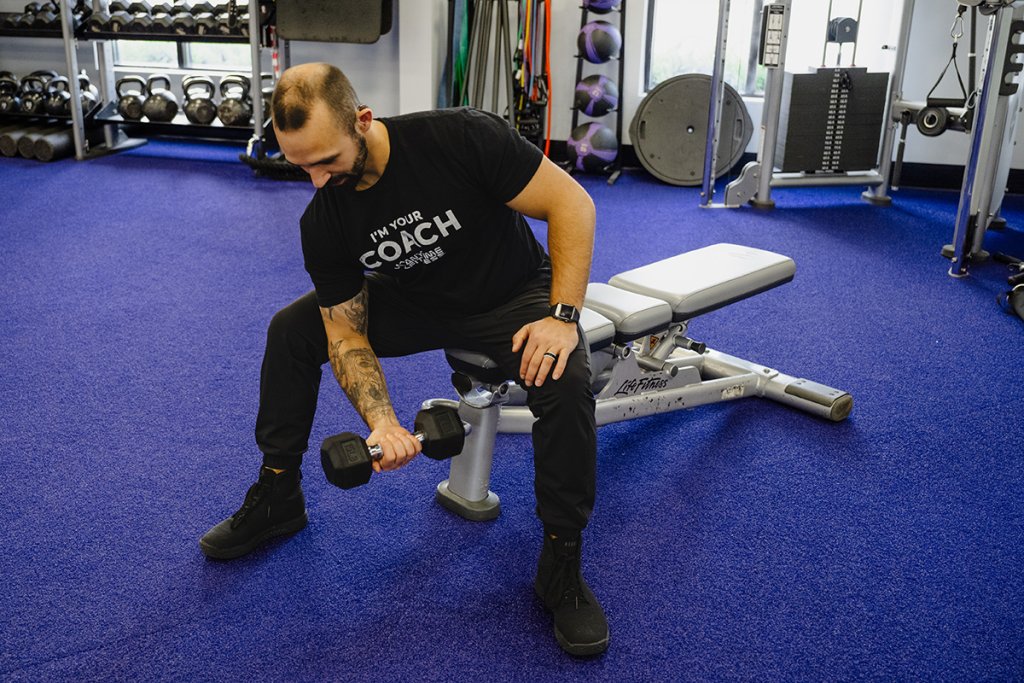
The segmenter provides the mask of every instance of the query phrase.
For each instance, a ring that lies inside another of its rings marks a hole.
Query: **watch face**
[[[574,306],[560,303],[551,307],[550,315],[565,322],[576,322],[579,318],[579,312]]]

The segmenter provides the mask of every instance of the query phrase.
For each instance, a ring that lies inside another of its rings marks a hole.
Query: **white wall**
[[[292,62],[329,61],[347,72],[362,100],[380,116],[434,108],[445,55],[448,0],[395,0],[394,29],[372,45],[357,45],[292,42]],[[956,0],[916,0],[904,91],[905,99],[924,99],[950,54],[949,29],[956,9]],[[552,139],[567,139],[571,128],[571,99],[575,84],[576,43],[581,11],[576,0],[551,0],[553,11],[551,47],[552,75]],[[647,0],[626,0],[625,82],[620,85],[624,135],[628,143],[628,126],[643,97],[643,82]],[[865,0],[857,64],[874,69],[891,69],[895,54],[882,46],[895,44],[900,3],[889,0]],[[793,21],[786,67],[792,71],[821,66],[822,35],[829,5],[823,0],[794,0]],[[5,37],[0,42],[0,67],[21,74],[41,67],[63,71],[63,48],[59,41]],[[909,162],[961,165],[967,155],[968,137],[961,133],[948,133],[939,138],[925,138],[911,128],[905,159]],[[833,15],[855,16],[857,0],[834,0]],[[83,41],[78,52],[81,65],[95,75],[91,44]],[[617,78],[617,62],[600,65],[585,64],[585,74],[601,73]],[[19,11],[25,0],[0,0],[0,11]],[[760,100],[748,99],[748,108],[755,123],[760,122]],[[1014,156],[1013,168],[1024,168],[1024,153],[1017,149]],[[960,50],[962,71],[966,73],[967,45],[966,36]],[[711,2],[715,0],[659,0],[663,2]],[[979,33],[979,49],[984,40],[984,31]],[[943,86],[954,87],[951,79]],[[756,149],[756,137],[749,150]]]

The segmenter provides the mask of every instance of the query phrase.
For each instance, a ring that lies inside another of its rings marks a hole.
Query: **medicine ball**
[[[597,64],[604,63],[618,56],[622,43],[622,36],[616,27],[608,22],[602,21],[593,21],[583,26],[578,35],[577,41],[579,53],[588,61]]]
[[[583,0],[583,8],[597,14],[604,14],[619,8],[621,0]]]
[[[572,132],[570,138],[567,142],[567,157],[575,169],[582,171],[599,171],[615,161],[618,151],[618,141],[614,132],[609,128],[597,122],[591,122],[576,127]]]
[[[585,78],[576,85],[574,107],[589,116],[594,117],[603,116],[616,107],[618,103],[619,94],[617,86],[613,81],[603,75],[593,75]]]

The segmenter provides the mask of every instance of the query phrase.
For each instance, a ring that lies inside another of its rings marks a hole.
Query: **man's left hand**
[[[550,374],[552,380],[558,380],[564,371],[570,354],[577,346],[579,338],[576,324],[564,322],[551,317],[547,317],[524,326],[513,336],[512,352],[517,352],[523,349],[520,371],[520,376],[526,386],[541,386]]]

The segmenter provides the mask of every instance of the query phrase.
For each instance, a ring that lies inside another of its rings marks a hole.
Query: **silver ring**
[[[550,352],[545,352],[543,355],[551,358],[557,361],[558,357],[557,355]]]

